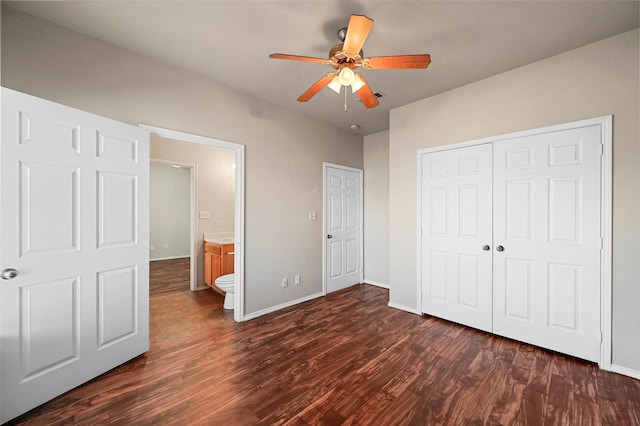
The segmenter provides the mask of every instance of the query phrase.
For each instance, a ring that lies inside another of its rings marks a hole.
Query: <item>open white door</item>
[[[324,163],[324,219],[325,239],[325,292],[332,292],[362,282],[362,200],[362,170]]]
[[[148,350],[148,176],[149,136],[145,130],[10,90],[2,88],[2,139],[0,147],[0,301],[0,422],[5,422],[83,383]]]

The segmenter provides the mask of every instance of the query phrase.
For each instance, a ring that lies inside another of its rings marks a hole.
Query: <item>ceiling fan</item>
[[[271,54],[269,58],[283,59],[327,64],[333,67],[336,71],[325,75],[297,98],[298,102],[305,102],[309,100],[326,86],[339,94],[343,86],[351,86],[352,92],[357,93],[366,108],[373,108],[379,105],[378,98],[373,92],[362,75],[353,70],[361,65],[364,69],[408,69],[427,68],[431,61],[429,54],[420,54],[363,58],[362,47],[375,21],[362,15],[351,15],[348,27],[340,30],[337,35],[343,43],[335,46],[330,50],[328,59],[277,53]]]

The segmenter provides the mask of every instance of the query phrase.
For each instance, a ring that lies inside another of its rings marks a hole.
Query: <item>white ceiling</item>
[[[3,2],[11,7],[150,58],[197,72],[257,98],[344,128],[355,122],[361,126],[359,134],[371,134],[388,128],[390,109],[636,28],[640,22],[639,1],[556,1],[339,1],[331,0],[301,1],[129,1]],[[376,21],[364,47],[364,57],[420,53],[431,53],[432,63],[427,70],[363,70],[364,74],[373,91],[384,95],[376,109],[366,110],[350,92],[348,113],[343,111],[344,97],[325,88],[308,103],[297,103],[296,98],[317,80],[332,69],[326,65],[269,59],[269,53],[285,53],[326,58],[331,47],[339,42],[335,32],[347,24],[350,14],[363,14]]]

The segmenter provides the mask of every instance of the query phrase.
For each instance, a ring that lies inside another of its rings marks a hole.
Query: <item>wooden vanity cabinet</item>
[[[215,285],[215,280],[220,276],[232,273],[234,272],[234,244],[220,244],[205,242],[204,263],[204,282],[214,290],[224,295],[224,292]]]

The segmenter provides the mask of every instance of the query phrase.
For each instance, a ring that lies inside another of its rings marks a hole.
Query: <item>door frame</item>
[[[156,158],[150,158],[150,164],[176,165],[189,170],[190,174],[190,197],[189,206],[190,210],[189,215],[189,247],[190,269],[190,290],[195,291],[206,287],[198,287],[197,278],[197,256],[195,251],[196,217],[196,188],[197,164]]]
[[[140,127],[146,129],[152,135],[231,150],[235,152],[235,191],[234,214],[235,254],[234,258],[235,292],[234,321],[239,322],[244,321],[244,264],[245,200],[244,145],[208,137],[163,128],[141,124]],[[195,251],[196,247],[195,225],[192,225],[191,235],[191,258],[192,290],[198,286],[194,276],[197,270]],[[194,217],[195,213],[195,199],[193,193],[196,189],[196,185],[192,184],[192,223],[195,223]],[[197,175],[197,168],[193,168],[192,179]]]
[[[361,186],[360,190],[359,211],[360,228],[359,232],[360,236],[359,240],[360,242],[358,249],[359,250],[360,262],[359,280],[362,284],[364,274],[363,267],[364,244],[363,237],[363,222],[364,218],[363,205],[363,191],[364,187],[363,176],[363,170],[357,168],[325,162],[323,162],[323,196],[322,239],[322,295],[327,296],[327,275],[326,271],[327,265],[327,228],[328,208],[327,197],[328,193],[327,189],[328,181],[328,169],[333,168],[359,173]]]
[[[422,256],[421,236],[423,231],[421,221],[423,208],[422,203],[422,156],[429,153],[491,143],[506,139],[536,135],[596,125],[600,127],[600,133],[602,145],[601,168],[600,180],[601,186],[601,234],[602,244],[600,260],[601,272],[600,280],[601,312],[601,320],[600,327],[601,337],[600,360],[598,364],[601,369],[612,371],[616,369],[612,366],[612,165],[612,127],[613,115],[592,118],[533,129],[483,138],[425,149],[417,150],[417,229],[416,235],[417,243],[417,286],[416,290],[417,308],[417,313],[422,315],[422,268],[420,260]]]

